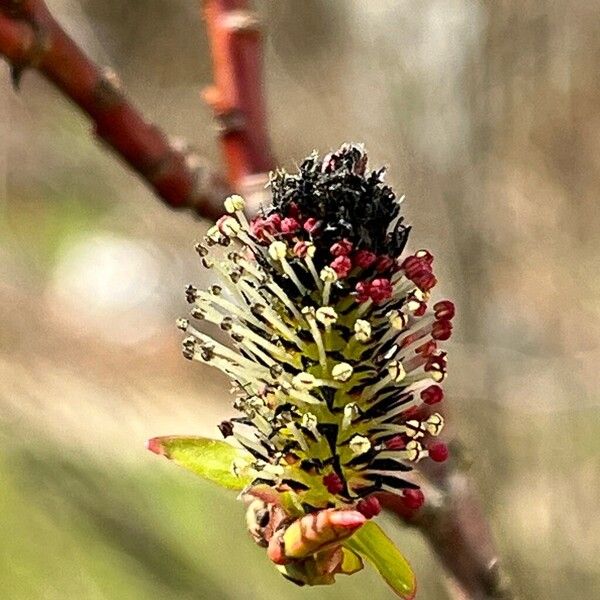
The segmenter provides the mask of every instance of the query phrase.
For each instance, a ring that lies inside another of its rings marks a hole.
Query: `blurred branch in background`
[[[228,179],[236,189],[240,190],[250,204],[255,209],[263,198],[264,188],[269,172],[275,168],[267,128],[266,111],[263,89],[262,60],[259,18],[250,10],[248,0],[202,0],[212,53],[215,84],[204,91],[204,99],[212,108],[219,124],[222,149],[228,170]]]
[[[244,0],[208,0],[203,3],[212,52],[215,85],[204,92],[205,100],[212,106],[221,128],[220,137],[227,168],[229,185],[195,154],[172,142],[158,128],[149,124],[125,98],[114,74],[95,65],[55,21],[42,0],[0,0],[0,51],[11,64],[15,86],[26,68],[36,69],[82,109],[94,122],[95,134],[114,149],[155,191],[171,207],[191,207],[202,216],[212,218],[221,212],[221,201],[231,186],[250,198],[251,204],[255,206],[254,193],[262,193],[267,173],[274,165],[267,131],[261,69],[261,48],[257,19]],[[424,475],[429,481],[429,502],[417,513],[407,514],[401,505],[387,504],[389,508],[423,533],[452,577],[453,598],[479,600],[495,598],[512,598],[500,569],[490,530],[465,469],[453,460],[444,471]]]
[[[36,69],[85,112],[94,123],[94,133],[106,143],[138,173],[168,205],[175,208],[189,207],[205,218],[214,218],[220,213],[222,200],[229,190],[227,183],[198,155],[169,140],[161,130],[145,121],[138,111],[125,97],[115,74],[94,64],[53,18],[43,0],[0,0],[0,51],[11,64],[13,81],[17,87],[24,70],[28,68]]]

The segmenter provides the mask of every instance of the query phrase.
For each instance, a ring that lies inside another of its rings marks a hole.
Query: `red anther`
[[[357,301],[360,303],[364,303],[370,299],[370,283],[366,281],[361,281],[356,284],[355,289],[357,293]]]
[[[428,357],[432,355],[437,349],[437,343],[433,340],[429,340],[415,349],[415,353],[423,357]]]
[[[396,435],[385,442],[386,448],[390,450],[401,450],[405,448],[406,443],[403,437],[399,435]]]
[[[363,249],[356,252],[353,258],[354,262],[357,266],[361,268],[366,269],[372,266],[375,262],[377,258],[375,254],[368,250]]]
[[[455,307],[454,303],[448,300],[443,300],[438,302],[433,306],[435,318],[439,320],[451,320],[455,315]]]
[[[447,459],[449,455],[449,451],[447,445],[441,442],[429,445],[428,450],[429,457],[436,462],[443,462]]]
[[[444,341],[450,338],[452,331],[452,324],[450,320],[438,320],[433,323],[431,335],[434,340]]]
[[[296,219],[291,217],[287,217],[282,219],[280,225],[281,232],[285,234],[292,234],[296,232],[300,229],[300,225]]]
[[[330,265],[331,267],[336,273],[339,279],[342,279],[348,276],[352,268],[352,263],[350,259],[346,256],[339,256],[334,259]]]
[[[375,304],[379,304],[387,300],[392,297],[393,289],[390,280],[386,278],[377,278],[372,281],[370,285],[370,296],[372,300]]]
[[[339,256],[346,256],[352,251],[353,245],[348,239],[343,239],[333,244],[330,248],[331,255],[338,257]]]
[[[424,403],[428,405],[432,405],[438,403],[443,400],[444,396],[443,390],[440,386],[432,385],[421,391],[420,396]]]
[[[316,218],[312,217],[309,217],[303,224],[303,229],[310,234],[314,233],[318,227],[319,223]]]
[[[427,270],[421,270],[410,278],[413,282],[416,285],[424,292],[431,290],[437,283],[437,279],[431,271]]]
[[[430,265],[425,261],[420,259],[413,255],[408,257],[401,263],[401,267],[405,272],[406,276],[411,279],[418,273],[423,270],[430,271]]]
[[[375,267],[376,271],[380,273],[387,271],[394,265],[394,260],[387,255],[381,255],[377,260]]]
[[[447,352],[441,352],[437,354],[430,357],[425,366],[425,370],[427,371],[431,370],[436,369],[443,371],[445,371],[447,364],[446,358]]]
[[[427,309],[427,305],[426,303],[421,301],[417,309],[413,311],[413,315],[417,317],[421,317],[425,314]]]
[[[304,258],[307,254],[309,245],[305,242],[299,241],[294,245],[293,250],[294,255],[298,257],[299,258]]]
[[[344,488],[344,484],[340,477],[335,473],[333,472],[325,476],[324,476],[322,480],[329,493],[334,495],[340,493]]]
[[[279,228],[281,224],[281,216],[275,213],[266,218],[261,217],[259,216],[252,220],[250,225],[252,234],[258,239],[262,241],[268,241],[268,235],[273,235],[279,232]]]
[[[378,515],[381,511],[381,506],[378,499],[374,496],[370,496],[362,499],[356,504],[356,510],[362,514],[365,518],[370,519]]]
[[[406,507],[415,510],[419,509],[423,505],[425,498],[423,492],[419,489],[407,489],[403,491],[402,500]]]

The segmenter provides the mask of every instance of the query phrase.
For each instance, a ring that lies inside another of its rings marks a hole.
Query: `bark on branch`
[[[173,144],[161,130],[146,121],[135,107],[127,100],[115,75],[110,71],[95,65],[66,33],[52,16],[43,0],[0,0],[0,52],[11,65],[13,80],[17,86],[24,70],[30,68],[38,71],[84,111],[93,122],[95,135],[109,146],[132,168],[138,173],[165,203],[174,208],[190,207],[203,217],[214,218],[222,212],[222,201],[229,191],[229,185],[197,155]]]
[[[201,0],[201,6],[207,27],[213,62],[214,84],[204,90],[204,99],[212,108],[219,126],[222,150],[228,170],[228,179],[246,198],[250,207],[256,209],[258,203],[265,200],[264,186],[267,181],[269,172],[275,168],[268,132],[263,80],[260,22],[257,16],[251,9],[248,0]]]
[[[472,481],[468,474],[469,462],[460,443],[454,442],[451,446],[451,459],[441,464],[424,463],[419,473],[421,479],[419,483],[424,492],[426,503],[416,511],[408,508],[397,495],[385,494],[380,495],[381,504],[394,513],[406,523],[418,529],[427,540],[436,556],[445,568],[448,576],[448,586],[451,597],[455,600],[515,600],[516,595],[499,557],[491,530]]]

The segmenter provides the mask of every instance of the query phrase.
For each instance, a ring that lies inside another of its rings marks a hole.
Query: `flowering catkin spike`
[[[403,256],[410,228],[404,224],[397,198],[391,188],[383,183],[384,169],[367,172],[367,156],[362,146],[347,144],[322,159],[315,153],[303,161],[295,175],[278,170],[271,178],[272,203],[248,224],[243,214],[244,202],[238,195],[225,200],[226,215],[206,234],[205,243],[196,246],[202,260],[222,276],[227,287],[213,286],[209,291],[187,290],[192,316],[215,324],[231,337],[231,347],[212,340],[182,319],[177,323],[188,335],[183,344],[185,357],[213,365],[231,378],[236,396],[234,406],[242,415],[220,425],[225,436],[233,436],[256,460],[247,471],[254,477],[252,486],[267,486],[278,494],[289,494],[306,515],[328,510],[357,511],[369,518],[378,514],[375,492],[386,491],[413,498],[419,488],[411,479],[412,463],[427,458],[439,461],[447,457],[447,446],[431,441],[443,429],[443,417],[428,408],[444,398],[440,383],[446,376],[446,355],[438,346],[451,335],[454,306],[449,300],[438,301],[430,311],[428,304],[436,279],[433,273],[433,256],[426,250]],[[296,548],[292,529],[282,547]],[[218,245],[230,247],[224,259]]]

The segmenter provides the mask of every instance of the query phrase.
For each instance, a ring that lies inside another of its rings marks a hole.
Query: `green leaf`
[[[366,558],[377,570],[398,596],[407,600],[414,598],[416,591],[416,583],[414,574],[410,566],[404,557],[389,538],[375,522],[369,521],[362,526],[352,537],[345,541],[343,545]]]
[[[199,437],[167,436],[152,438],[147,443],[148,449],[157,454],[162,455],[199,476],[228,489],[241,490],[251,482],[251,477],[244,475],[243,471],[238,475],[234,474],[233,463],[249,464],[252,460],[251,455],[243,449],[237,448],[225,442]]]

